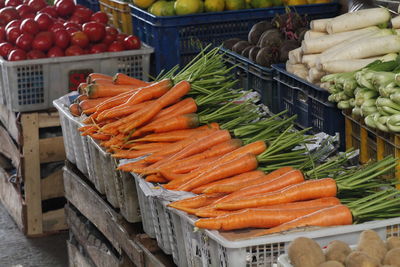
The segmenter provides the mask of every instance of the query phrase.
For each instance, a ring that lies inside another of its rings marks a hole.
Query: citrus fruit
[[[175,14],[174,2],[167,2],[167,3],[164,7],[164,9],[162,13],[163,13],[163,16],[174,16]]]
[[[224,10],[225,6],[225,1],[223,0],[205,0],[204,4],[205,6],[205,11],[208,12],[219,12]]]
[[[228,10],[237,10],[244,9],[245,7],[245,0],[225,0],[225,8]]]
[[[271,0],[252,0],[251,4],[253,7],[254,8],[265,8],[273,6],[273,1]]]
[[[156,16],[163,16],[163,11],[168,3],[167,1],[163,0],[155,2],[151,5],[148,11],[152,14]]]
[[[290,0],[286,3],[289,5],[305,5],[307,4],[307,0]]]
[[[150,7],[155,1],[156,0],[133,0],[134,5],[139,6],[137,7],[145,9]]]
[[[185,15],[197,13],[200,11],[201,7],[202,1],[198,0],[177,0],[174,5],[176,14],[179,15]]]

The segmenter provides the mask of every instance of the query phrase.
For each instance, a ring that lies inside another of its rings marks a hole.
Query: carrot
[[[221,181],[214,184],[210,185],[204,189],[203,193],[214,193],[218,192],[231,193],[252,185],[257,185],[262,183],[268,181],[272,180],[292,170],[292,167],[283,167],[270,173],[266,175],[258,175],[260,176],[255,175],[246,177],[248,179],[239,179],[229,178],[226,180]]]
[[[122,73],[117,73],[113,78],[113,82],[118,85],[134,85],[142,87],[149,85],[150,83],[131,77]]]
[[[216,187],[219,185],[224,186],[222,185],[230,186],[234,188],[239,185],[243,184],[247,185],[248,184],[253,180],[266,176],[263,171],[255,170],[257,171],[252,171],[243,173],[238,175],[214,182],[195,188],[192,192],[197,194],[204,193],[208,190],[205,189]],[[237,190],[224,190],[229,192],[223,192],[226,193],[230,193]],[[210,190],[216,192],[207,192],[208,193],[217,193],[218,190]]]
[[[95,110],[96,106],[102,103],[106,100],[110,99],[109,97],[105,97],[103,98],[89,99],[81,101],[79,104],[79,105],[84,112],[87,110],[91,109],[95,109],[94,110],[93,112],[97,111]]]
[[[328,197],[326,198],[322,198],[313,200],[296,202],[280,204],[275,205],[263,206],[254,209],[285,209],[287,210],[308,208],[318,206],[332,206],[340,204],[340,200],[335,197]],[[218,210],[213,207],[213,204],[209,205],[209,206],[201,208],[196,211],[195,215],[199,217],[216,217],[231,213],[233,211],[223,210]]]
[[[97,79],[93,79],[91,80],[91,84],[108,84],[112,85],[114,84],[112,80],[100,78],[95,78]]]
[[[148,182],[157,183],[164,183],[168,181],[169,180],[165,180],[162,176],[156,175],[150,175],[148,176],[147,176],[145,180]]]
[[[80,95],[76,98],[79,102],[80,102],[88,99],[88,96],[83,94],[82,94]]]
[[[93,138],[97,140],[99,140],[106,141],[110,139],[111,137],[112,136],[98,133],[92,133],[94,134],[89,135]]]
[[[170,90],[155,101],[155,102],[141,110],[133,114],[139,113],[135,117],[134,115],[134,120],[129,120],[130,123],[126,125],[122,125],[117,129],[121,132],[129,133],[132,130],[141,126],[149,121],[161,111],[161,109],[176,102],[176,100],[184,96],[189,92],[191,87],[189,83],[185,81],[181,81],[170,89]]]
[[[192,208],[198,208],[209,205],[222,197],[226,195],[225,194],[217,193],[215,194],[209,194],[205,195],[205,194],[185,199],[176,201],[169,204],[167,205],[170,207],[177,208],[181,207]]]
[[[277,226],[325,208],[328,206],[316,206],[307,208],[286,210],[287,209],[248,209],[240,211],[214,218],[204,219],[200,219],[195,222],[195,227],[201,228],[226,231],[247,228],[268,228]]]
[[[280,225],[257,233],[253,235],[254,237],[259,236],[276,233],[289,230],[295,228],[310,226],[318,226],[323,227],[345,225],[349,225],[353,223],[353,218],[352,214],[350,210],[347,206],[343,205],[337,205],[335,206],[326,208],[293,220],[289,222]]]
[[[170,143],[164,143],[158,142],[160,143],[146,143],[142,144],[138,143],[124,144],[123,148],[125,149],[134,150],[141,150],[156,147],[160,147],[158,148],[172,144]]]
[[[97,73],[92,73],[88,75],[87,79],[87,83],[91,83],[93,79],[105,79],[112,80],[112,77],[108,75]]]
[[[124,107],[119,109],[111,110],[106,110],[100,113],[99,114],[96,119],[97,121],[101,121],[103,120],[117,117],[115,113],[116,112],[123,110],[124,113],[131,112],[129,113],[133,113],[137,111],[154,102],[154,100],[151,100],[147,101],[137,104],[130,105],[129,107]]]
[[[113,136],[110,140],[106,142],[102,142],[101,145],[104,147],[108,148],[114,146],[120,145],[122,146],[126,138],[126,136],[122,134],[118,134],[120,135]]]
[[[196,169],[200,166],[210,163],[214,161],[218,158],[218,156],[216,157],[207,158],[200,160],[198,160],[193,162],[179,167],[175,167],[173,170],[174,175],[167,175],[170,173],[166,172],[163,172],[163,175],[165,175],[165,178],[169,180],[169,181],[173,179],[176,175],[177,174],[184,174]]]
[[[233,210],[278,204],[321,198],[326,197],[332,197],[336,196],[337,188],[335,180],[330,178],[323,178],[325,179],[311,180],[289,186],[277,191],[235,200],[215,204],[217,209]]]
[[[256,155],[261,154],[266,148],[265,142],[261,141],[257,141],[252,143],[251,143],[230,152],[221,157],[214,162],[203,166],[186,175],[181,176],[179,179],[176,179],[164,186],[167,189],[174,189],[192,179],[198,175],[209,169],[215,167],[213,166],[228,162],[240,156],[248,153]]]
[[[101,84],[91,84],[86,87],[86,91],[88,96],[91,100],[93,98],[108,97],[112,97],[118,95],[122,93],[129,92],[136,90],[139,87],[135,87],[128,85],[121,85]]]
[[[149,154],[159,151],[163,147],[157,147],[159,148],[154,147],[152,148],[151,148],[140,150],[117,150],[115,154],[112,154],[112,157],[117,158],[124,158],[131,159],[136,158]]]
[[[218,180],[235,175],[253,170],[257,168],[258,162],[254,154],[246,154],[230,161],[217,165],[213,168],[201,174],[185,183],[177,188],[178,191],[190,191],[199,186]]]
[[[126,172],[130,172],[131,168],[144,168],[148,165],[146,164],[144,164],[140,161],[135,161],[137,162],[133,162],[122,165],[117,168],[119,170],[121,170]]]
[[[78,117],[81,115],[81,111],[82,112],[78,103],[73,103],[69,106],[69,110],[72,115]]]
[[[195,113],[197,111],[197,107],[196,103],[193,98],[186,98],[182,100],[181,100],[174,104],[160,111],[151,121],[155,121],[161,118],[172,117],[179,114]],[[186,110],[183,113],[182,110]],[[177,112],[181,112],[182,113],[177,113]]]
[[[86,83],[80,83],[77,88],[77,92],[82,95],[86,95],[86,90],[85,92],[86,87],[90,84]]]

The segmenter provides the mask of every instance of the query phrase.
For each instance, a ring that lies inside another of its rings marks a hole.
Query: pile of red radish
[[[68,56],[74,56],[107,52],[117,52],[126,50],[139,49],[141,45],[139,40],[136,36],[123,34],[113,27],[107,26],[108,18],[106,14],[102,12],[93,13],[89,8],[80,5],[76,5],[73,0],[56,0],[54,6],[49,6],[45,0],[0,0],[0,56],[9,61],[16,61],[21,60]]]

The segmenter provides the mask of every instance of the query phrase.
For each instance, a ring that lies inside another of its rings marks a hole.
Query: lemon
[[[148,11],[152,14],[156,16],[163,16],[163,11],[165,7],[168,3],[167,1],[163,0],[153,3],[150,7]]]
[[[200,2],[200,6],[198,12],[196,13],[203,13],[205,9],[205,6],[203,1],[201,0]]]
[[[290,0],[286,3],[289,5],[305,5],[307,4],[307,0]]]
[[[133,4],[139,7],[140,8],[141,8],[145,9],[150,7],[155,1],[156,0],[133,0]]]
[[[274,6],[283,6],[284,5],[283,0],[274,0],[272,1]]]
[[[174,16],[175,14],[174,2],[166,2],[168,3],[164,6],[163,15],[164,16]]]
[[[201,10],[202,5],[201,0],[177,0],[174,5],[176,14],[179,15],[185,15],[197,13]]]
[[[208,12],[219,12],[224,10],[225,6],[225,1],[223,0],[205,0],[204,5],[205,3],[205,11]]]
[[[228,10],[237,10],[244,9],[245,7],[245,0],[225,0],[225,8]]]
[[[273,2],[270,0],[252,0],[251,4],[253,7],[254,8],[265,8],[273,6]]]

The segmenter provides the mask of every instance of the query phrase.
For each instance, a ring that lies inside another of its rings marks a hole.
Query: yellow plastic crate
[[[132,22],[129,5],[126,2],[113,0],[100,0],[99,2],[100,6],[100,10],[108,15],[109,19],[109,24],[113,26],[123,33],[129,34],[133,34],[132,26]]]

